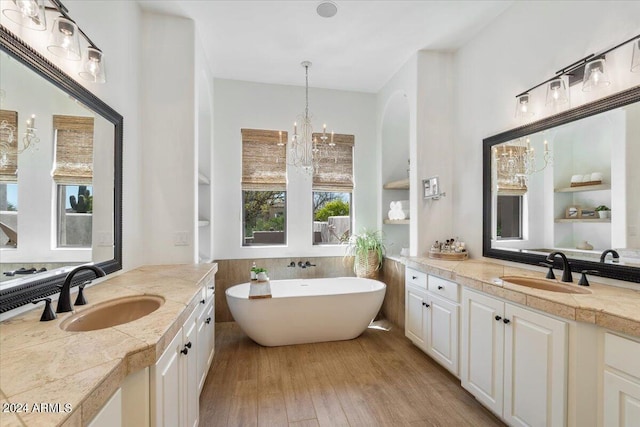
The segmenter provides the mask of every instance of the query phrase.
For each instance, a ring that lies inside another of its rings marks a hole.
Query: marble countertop
[[[71,313],[58,314],[58,318],[48,322],[39,322],[43,306],[4,321],[0,323],[0,426],[84,426],[90,421],[127,376],[155,363],[197,304],[204,279],[217,272],[217,264],[144,266],[107,279],[84,290],[88,305],[74,308],[77,313],[101,302],[119,297],[144,294],[161,295],[165,300],[164,304],[151,314],[129,323],[90,332],[66,332],[58,327]],[[60,404],[56,411],[45,413],[34,411],[33,404]],[[3,411],[9,404],[28,404],[28,412]]]
[[[595,324],[611,330],[620,332],[640,338],[640,285],[637,290],[618,287],[597,283],[597,276],[589,276],[589,294],[570,294],[536,289],[507,282],[496,280],[503,276],[520,276],[544,278],[544,273],[480,260],[447,261],[416,257],[402,257],[400,262],[411,268],[454,281],[460,284],[516,303],[534,308],[562,318]],[[574,286],[578,286],[579,273],[574,273]]]

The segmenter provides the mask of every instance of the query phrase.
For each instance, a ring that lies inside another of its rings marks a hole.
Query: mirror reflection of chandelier
[[[546,137],[543,141],[543,152],[542,156],[537,155],[535,148],[531,146],[531,142],[529,137],[525,137],[508,144],[503,145],[495,148],[494,152],[497,169],[500,180],[506,184],[526,187],[530,175],[543,170],[554,161]],[[537,158],[542,158],[540,163]]]
[[[294,130],[289,148],[288,159],[288,163],[294,166],[301,168],[306,172],[310,174],[318,170],[321,159],[330,157],[332,149],[335,145],[333,140],[334,136],[334,131],[327,137],[326,124],[324,124],[322,134],[314,137],[310,114],[309,116],[308,95],[309,88],[308,81],[308,70],[312,63],[304,60],[301,64],[305,69],[305,109],[303,114],[299,115],[297,120],[294,124]],[[300,133],[298,133],[298,122],[300,127]]]
[[[20,146],[16,140],[16,127],[10,124],[4,119],[0,124],[0,167],[8,166],[10,153],[21,154],[32,146],[36,148],[40,140],[36,133],[37,129],[35,127],[35,115],[32,115],[31,118],[26,121],[26,128],[25,133]]]

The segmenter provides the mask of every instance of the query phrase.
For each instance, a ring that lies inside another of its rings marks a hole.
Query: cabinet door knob
[[[442,290],[443,288],[444,287],[440,285],[436,288],[439,290]]]
[[[206,300],[204,299],[200,301],[201,304],[205,304]]]
[[[426,303],[425,302],[425,307],[428,308],[430,307],[430,305]]]
[[[185,355],[189,354],[188,353],[188,349],[186,347],[184,348],[179,352]]]
[[[504,319],[503,320],[504,324],[509,324],[510,322],[510,320],[506,318]]]
[[[424,306],[426,306],[426,303],[424,302],[420,303]]]
[[[412,280],[416,280],[417,278],[417,276],[412,276]]]
[[[496,321],[500,321],[502,318],[501,316],[497,315],[496,314],[495,319]]]
[[[190,349],[192,347],[192,343],[190,341],[186,343],[185,346],[185,347]]]
[[[210,324],[211,320],[212,320],[211,317],[208,317],[205,321],[206,324]]]

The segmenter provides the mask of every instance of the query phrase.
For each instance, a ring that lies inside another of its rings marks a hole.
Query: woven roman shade
[[[18,125],[17,127],[18,114],[16,111],[0,110],[0,123],[5,122],[11,129],[5,128],[0,131],[0,138],[3,145],[7,144],[8,150],[6,154],[6,163],[4,166],[0,165],[0,182],[17,182],[18,140]]]
[[[53,126],[55,133],[55,160],[54,169],[52,175],[57,184],[91,184],[93,172],[93,140],[94,118],[87,117],[53,115]]]
[[[242,190],[255,191],[286,191],[286,145],[280,145],[280,142],[286,144],[288,136],[286,131],[249,129],[241,129],[242,139]]]
[[[498,159],[502,159],[502,154],[508,154],[510,153],[519,160],[508,170],[503,170],[500,166],[499,162],[504,162],[503,160],[497,161],[497,183],[498,195],[511,196],[521,196],[527,193],[527,185],[522,177],[525,173],[524,154],[525,156],[526,147],[520,146],[502,146],[498,150],[497,155]],[[515,175],[518,174],[521,178]]]
[[[328,157],[321,157],[317,169],[314,173],[313,180],[313,191],[342,192],[352,192],[354,187],[353,172],[353,159],[354,139],[354,135],[338,134],[334,134],[333,139],[335,146],[330,148]],[[313,137],[320,141],[321,133],[314,133]]]

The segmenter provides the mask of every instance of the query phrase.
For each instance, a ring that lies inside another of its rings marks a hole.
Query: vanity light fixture
[[[105,83],[106,81],[104,65],[104,55],[100,49],[93,47],[88,47],[85,52],[86,55],[83,64],[83,70],[78,74],[84,79],[98,83]]]
[[[582,91],[590,91],[608,86],[611,82],[606,71],[606,62],[604,56],[597,59],[591,60],[585,64],[583,82]]]
[[[582,90],[589,91],[606,86],[611,83],[606,70],[606,55],[616,49],[633,41],[631,72],[640,72],[640,34],[639,34],[615,46],[597,54],[591,54],[557,71],[555,76],[540,83],[517,95],[517,101],[516,118],[524,118],[523,113],[531,114],[529,102],[532,91],[542,86],[547,85],[547,92],[546,105],[552,105],[556,106],[560,103],[569,102],[568,87],[578,83],[583,83]],[[566,96],[562,96],[563,91]]]
[[[5,7],[1,12],[10,20],[22,26],[35,30],[42,31],[46,30],[46,20],[43,0],[12,0],[12,2],[16,8]]]
[[[84,79],[97,83],[105,83],[106,81],[103,53],[91,40],[68,14],[68,10],[60,0],[46,0],[52,6],[45,6],[45,0],[6,0],[3,4],[2,13],[9,19],[18,24],[34,30],[46,30],[46,12],[54,12],[58,14],[53,23],[46,50],[59,57],[73,61],[80,61],[82,57],[80,35],[86,42],[84,54],[84,59],[78,75]]]
[[[546,101],[545,105],[559,106],[563,104],[568,103],[568,92],[566,83],[564,77],[559,77],[552,80],[547,84],[547,90]]]
[[[78,33],[79,32],[76,23],[61,16],[55,19],[49,40],[48,50],[55,55],[65,59],[76,61],[81,59],[79,38]]]
[[[518,119],[522,119],[524,120],[533,116],[535,112],[531,111],[530,102],[530,95],[529,92],[518,95],[517,98],[515,117]]]
[[[634,41],[633,46],[632,61],[631,68],[631,72],[640,72],[640,39]]]

